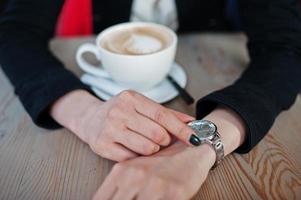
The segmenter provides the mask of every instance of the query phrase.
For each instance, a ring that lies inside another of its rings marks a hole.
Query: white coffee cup
[[[166,77],[170,70],[174,61],[177,44],[177,36],[172,30],[167,27],[153,23],[135,22],[129,22],[112,26],[106,29],[99,34],[96,39],[96,44],[87,43],[80,46],[76,54],[76,59],[80,68],[84,71],[95,76],[110,77],[115,81],[128,88],[140,91],[145,91],[152,88]],[[157,30],[170,37],[170,43],[162,49],[154,53],[135,55],[117,53],[110,51],[102,46],[101,43],[104,38],[119,31],[125,30],[139,27],[145,28],[146,27]],[[88,52],[93,53],[102,64],[98,67],[88,63],[83,57],[83,54]]]

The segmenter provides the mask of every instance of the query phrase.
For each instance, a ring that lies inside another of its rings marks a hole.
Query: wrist
[[[244,122],[240,116],[232,110],[228,108],[223,106],[219,106],[213,111],[204,118],[206,120],[212,121],[217,126],[219,134],[220,134],[222,142],[224,146],[224,154],[225,156],[232,152],[242,144],[245,138],[246,126]]]
[[[225,156],[233,151],[243,143],[245,136],[245,126],[244,122],[238,114],[226,107],[220,106],[217,108],[204,118],[204,120],[208,120],[212,122],[217,126],[220,137],[224,147],[224,154]],[[213,147],[209,144],[203,144],[198,147],[187,149],[194,155],[190,157],[194,157],[196,163],[200,164],[200,166],[209,170],[214,164],[216,160],[216,153]]]
[[[54,103],[50,109],[50,115],[60,124],[74,133],[81,139],[87,143],[87,139],[81,130],[85,122],[83,122],[86,118],[86,117],[91,111],[93,109],[98,105],[103,103],[98,99],[88,92],[84,90],[76,90],[71,92],[70,92],[60,98]]]

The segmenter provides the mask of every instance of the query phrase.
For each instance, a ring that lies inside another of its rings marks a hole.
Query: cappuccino
[[[174,61],[177,44],[177,36],[172,30],[167,27],[158,24],[141,22],[130,22],[115,25],[104,30],[97,36],[95,44],[87,43],[80,46],[76,54],[76,60],[81,69],[94,76],[98,76],[107,78],[111,78],[119,84],[127,88],[139,91],[147,91],[162,81],[166,77],[170,70]],[[92,65],[84,59],[83,54],[88,52],[94,54],[101,64],[99,65]]]
[[[109,34],[100,41],[100,46],[105,49],[111,52],[119,54],[134,55],[143,55],[155,53],[160,51],[168,47],[172,42],[171,37],[168,33],[163,31],[158,28],[148,27],[133,27],[129,28],[120,30],[116,30],[110,34]]]

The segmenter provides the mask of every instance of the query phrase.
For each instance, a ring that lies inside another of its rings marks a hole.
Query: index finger
[[[162,126],[163,127],[169,132],[177,138],[182,141],[189,145],[199,146],[201,142],[199,138],[195,135],[194,131],[183,122],[172,112],[168,109],[144,96],[137,93],[135,98],[136,100],[135,107],[136,111],[145,116],[151,119]]]

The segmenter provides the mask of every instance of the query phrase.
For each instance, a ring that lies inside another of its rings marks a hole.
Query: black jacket
[[[301,87],[301,25],[300,8],[297,0],[240,0],[239,4],[240,14],[244,29],[249,39],[248,46],[251,62],[248,68],[238,80],[230,86],[212,93],[197,102],[197,118],[201,118],[215,108],[217,104],[226,105],[238,113],[247,124],[247,136],[246,141],[236,152],[247,152],[259,142],[269,130],[278,114],[292,105]],[[64,1],[60,0],[10,0],[0,21],[0,64],[14,86],[16,92],[27,111],[37,125],[47,128],[59,128],[58,124],[49,116],[48,108],[55,100],[72,90],[81,88],[88,89],[48,51],[48,42],[54,35],[54,30],[56,22]],[[180,27],[180,32],[210,30],[219,30],[227,27],[227,22],[224,18],[224,1],[220,0],[203,1],[193,0],[176,0]],[[93,0],[94,32],[97,33],[107,27],[117,23],[128,21],[131,7],[131,0]],[[215,23],[209,23],[213,19]]]

